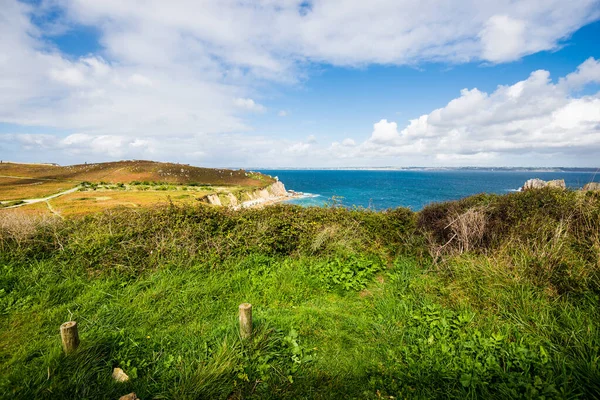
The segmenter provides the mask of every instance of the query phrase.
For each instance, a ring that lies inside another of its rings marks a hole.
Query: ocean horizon
[[[437,169],[416,168],[412,169],[261,169],[257,171],[279,178],[285,185],[286,189],[304,193],[303,197],[289,200],[288,203],[304,206],[327,206],[335,203],[348,207],[370,208],[376,210],[404,207],[417,211],[429,204],[434,203],[455,200],[480,193],[505,194],[519,190],[528,179],[537,178],[544,180],[564,179],[568,188],[576,189],[582,187],[587,183],[600,180],[600,173],[591,169],[584,171],[572,171],[549,168],[515,169]]]

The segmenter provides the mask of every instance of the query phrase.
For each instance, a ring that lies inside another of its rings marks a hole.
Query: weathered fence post
[[[252,333],[252,305],[249,303],[243,303],[239,305],[239,314],[240,334],[242,338],[246,339],[251,337]]]
[[[75,321],[64,322],[60,327],[60,330],[63,348],[66,354],[68,354],[76,350],[80,342],[78,332],[77,322]]]

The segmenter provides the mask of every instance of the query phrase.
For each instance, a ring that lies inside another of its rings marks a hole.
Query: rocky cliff
[[[289,195],[283,183],[278,181],[264,188],[243,192],[237,196],[231,193],[208,194],[200,200],[212,205],[222,206],[224,203],[234,208],[254,206],[266,202],[280,200]]]
[[[263,199],[267,200],[273,198],[273,197],[277,198],[278,197],[287,196],[287,190],[282,182],[279,181],[274,183],[263,189],[253,191],[244,193],[245,200],[252,200]]]

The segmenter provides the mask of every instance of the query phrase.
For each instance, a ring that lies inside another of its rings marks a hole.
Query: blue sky
[[[376,0],[368,6],[359,1],[205,1],[140,1],[44,0],[23,2],[8,0],[0,13],[0,118],[0,158],[12,161],[73,163],[129,159],[150,159],[191,163],[195,165],[241,167],[491,166],[599,166],[600,140],[600,2],[595,0],[495,2],[491,5],[473,1],[427,2]]]

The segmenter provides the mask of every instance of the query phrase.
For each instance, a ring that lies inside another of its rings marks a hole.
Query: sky
[[[453,166],[600,167],[600,0],[303,0],[30,0],[0,0],[0,159],[21,162],[53,162],[61,164],[137,159],[188,163],[199,166],[245,168],[275,168]]]

